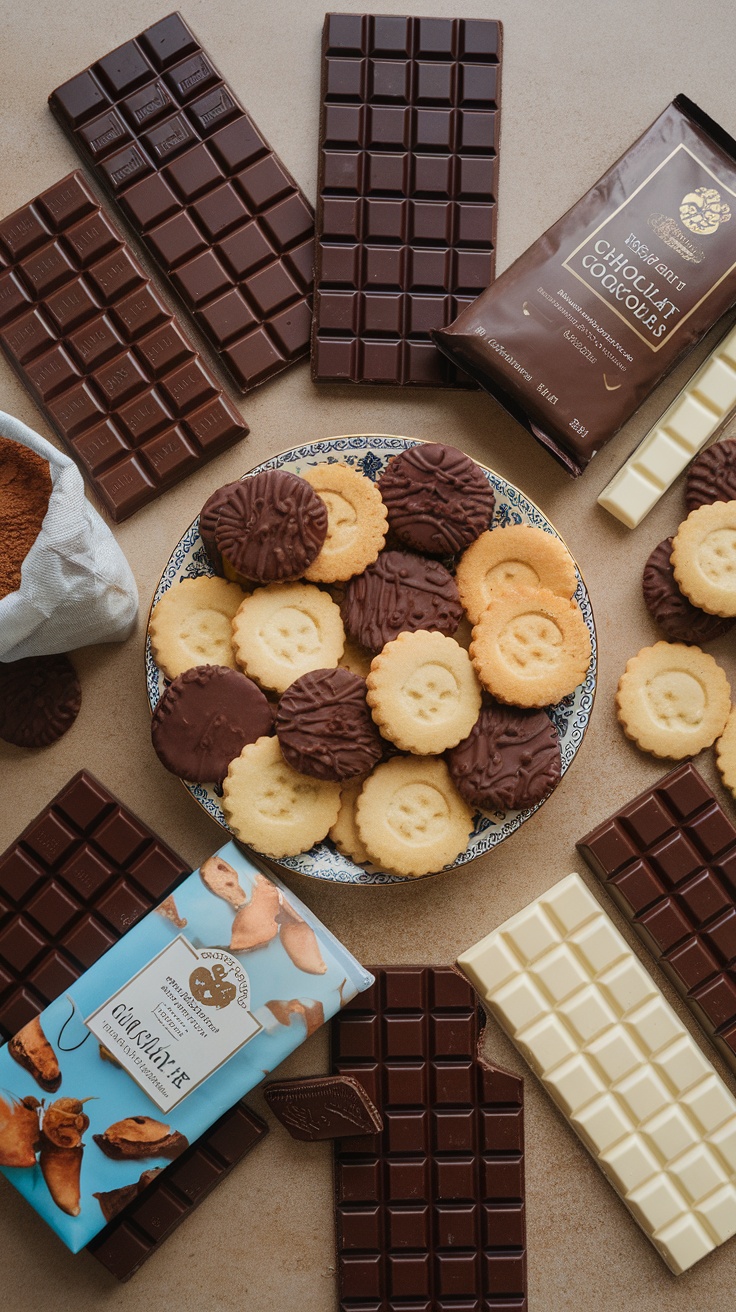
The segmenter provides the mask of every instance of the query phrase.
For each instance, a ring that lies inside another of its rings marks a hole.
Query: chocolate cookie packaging
[[[166,1167],[206,1131],[211,1124],[349,1000],[372,983],[372,978],[299,900],[277,881],[264,874],[231,843],[186,879],[157,909],[149,913],[32,1023],[34,1029],[0,1051],[0,1169],[75,1253],[107,1224],[103,1201],[111,1191],[135,1184],[144,1172]]]

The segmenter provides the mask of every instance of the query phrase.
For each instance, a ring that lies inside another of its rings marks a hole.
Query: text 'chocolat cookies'
[[[300,577],[318,554],[326,538],[328,524],[327,507],[305,480],[283,470],[271,470],[260,473],[234,485],[220,511],[215,533],[217,549],[240,574],[259,583]]]
[[[378,484],[381,495],[387,507],[390,528],[403,544],[425,554],[439,556],[453,555],[469,545],[490,525],[494,507],[494,495],[484,474],[472,459],[456,448],[441,444],[421,443],[391,458]]]
[[[452,575],[438,562],[399,551],[392,550],[381,553],[373,564],[348,582],[340,611],[347,631],[359,644],[376,652],[403,631],[430,630],[452,636],[456,631],[463,614],[457,586]]]
[[[192,783],[220,782],[226,774],[230,761],[239,755],[244,745],[272,732],[273,719],[270,706],[264,694],[251,679],[238,671],[221,666],[205,664],[190,669],[181,674],[166,687],[154,712],[151,724],[152,745],[162,764],[172,773]]]
[[[363,679],[342,667],[310,672],[295,680],[282,696],[276,718],[276,731],[283,756],[292,769],[315,778],[339,782],[369,773],[383,756],[383,743],[366,701],[366,685]]]

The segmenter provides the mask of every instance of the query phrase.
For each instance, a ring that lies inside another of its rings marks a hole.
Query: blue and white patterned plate
[[[376,481],[391,456],[417,444],[416,439],[387,435],[352,435],[315,441],[281,453],[248,472],[254,474],[273,469],[285,469],[296,474],[321,463],[347,463]],[[596,633],[591,602],[580,571],[575,597],[591,635],[592,658],[585,682],[560,703],[547,709],[560,738],[563,775],[569,768],[581,744],[591,713],[596,687],[597,656]],[[281,859],[279,865],[307,876],[344,884],[365,885],[405,882],[371,867],[359,867],[338,852],[328,839],[296,857]],[[154,593],[153,606],[172,585],[184,579],[214,573],[200,537],[197,518],[178,541]],[[538,507],[513,485],[491,470],[481,466],[495,494],[494,525],[531,524],[559,536]],[[467,849],[453,864],[457,867],[487,852],[515,832],[542,804],[522,811],[477,813]],[[211,786],[185,784],[192,795],[223,828],[228,828],[216,789]],[[152,657],[150,640],[147,636],[145,654],[147,693],[153,711],[165,686],[165,678]]]

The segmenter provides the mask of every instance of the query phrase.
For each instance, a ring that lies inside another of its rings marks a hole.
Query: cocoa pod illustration
[[[41,1088],[48,1092],[56,1092],[61,1084],[61,1073],[57,1057],[42,1028],[39,1018],[36,1017],[18,1031],[8,1044],[8,1052],[20,1065],[26,1069]]]
[[[171,1131],[169,1126],[146,1116],[131,1116],[111,1125],[104,1133],[93,1136],[95,1142],[105,1155],[115,1160],[160,1157],[176,1158],[188,1145],[186,1137],[177,1131]]]
[[[0,1096],[0,1166],[9,1167],[31,1167],[36,1165],[36,1153],[40,1134],[39,1121],[39,1111],[40,1103],[33,1097],[29,1096],[21,1100],[14,1099],[10,1102]]]

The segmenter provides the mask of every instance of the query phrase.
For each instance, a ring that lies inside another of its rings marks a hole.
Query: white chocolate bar
[[[457,962],[494,1013],[671,1270],[679,1275],[736,1232],[736,1101],[616,927],[578,875],[573,873],[461,955]]]
[[[598,503],[628,527],[633,529],[640,523],[688,464],[727,419],[736,405],[736,328],[733,328],[719,343],[598,497]]]

